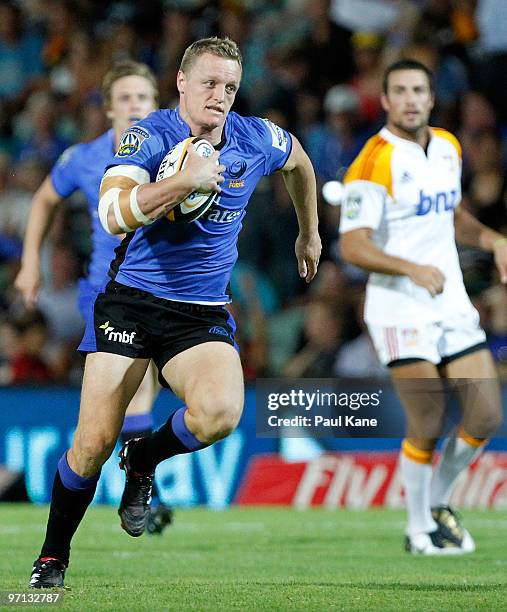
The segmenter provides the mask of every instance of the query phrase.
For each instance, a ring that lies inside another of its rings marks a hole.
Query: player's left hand
[[[298,269],[300,277],[305,279],[307,283],[311,282],[316,275],[322,248],[320,237],[317,231],[308,236],[299,234],[295,244],[295,251],[298,263]]]
[[[504,284],[507,284],[507,241],[500,240],[498,246],[494,248],[494,255],[495,263],[499,272],[501,282]]]

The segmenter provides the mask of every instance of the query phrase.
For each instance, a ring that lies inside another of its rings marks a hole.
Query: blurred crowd
[[[318,277],[309,287],[298,278],[294,250],[298,222],[280,175],[264,179],[252,197],[239,244],[240,256],[232,278],[233,308],[247,381],[262,376],[324,377],[335,376],[384,376],[361,318],[366,274],[341,262],[337,250],[339,209],[324,202],[319,194],[325,181],[340,179],[367,139],[381,127],[383,118],[379,100],[383,69],[401,56],[420,60],[435,72],[437,102],[431,123],[454,131],[463,145],[464,205],[483,222],[507,234],[507,2],[503,0],[227,0],[95,1],[91,0],[0,0],[0,384],[79,383],[84,360],[74,351],[84,327],[76,309],[77,281],[85,271],[90,247],[88,218],[83,197],[77,193],[59,210],[45,246],[44,285],[36,310],[26,311],[13,289],[31,197],[58,157],[70,144],[95,138],[108,128],[99,95],[102,78],[113,61],[129,58],[147,63],[159,77],[162,107],[176,105],[175,77],[184,48],[197,38],[215,35],[230,37],[239,43],[245,60],[242,83],[234,111],[266,117],[296,134],[313,161],[318,180],[323,256]],[[479,312],[500,371],[507,375],[507,290],[499,284],[491,256],[471,249],[459,249],[466,285]]]

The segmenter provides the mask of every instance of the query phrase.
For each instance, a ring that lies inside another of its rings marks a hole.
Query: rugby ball
[[[175,145],[167,154],[162,161],[157,174],[156,182],[172,176],[184,168],[188,157],[187,151],[190,144],[193,144],[198,154],[202,157],[208,157],[213,154],[215,150],[212,144],[204,138],[198,137],[189,137]],[[190,222],[194,221],[203,215],[212,205],[217,199],[218,193],[213,191],[205,193],[194,191],[186,199],[179,203],[167,213],[166,218],[172,222]]]

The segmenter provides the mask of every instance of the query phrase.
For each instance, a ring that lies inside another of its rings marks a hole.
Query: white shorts
[[[486,342],[486,336],[479,324],[479,316],[475,308],[468,313],[457,315],[442,321],[410,325],[388,326],[373,324],[368,324],[368,329],[380,360],[385,366],[397,360],[412,359],[421,359],[432,362],[437,365],[446,362],[447,358],[456,356],[466,350]]]

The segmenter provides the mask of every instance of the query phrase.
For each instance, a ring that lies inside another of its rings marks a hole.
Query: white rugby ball
[[[202,157],[208,157],[212,155],[215,150],[212,144],[204,138],[198,137],[189,137],[174,146],[167,154],[162,161],[159,168],[156,179],[158,181],[172,176],[184,168],[188,157],[187,151],[190,144],[193,144],[198,154]],[[216,200],[218,193],[213,191],[205,193],[194,191],[186,198],[167,213],[166,218],[172,222],[190,222],[194,221],[203,215],[211,206]]]

